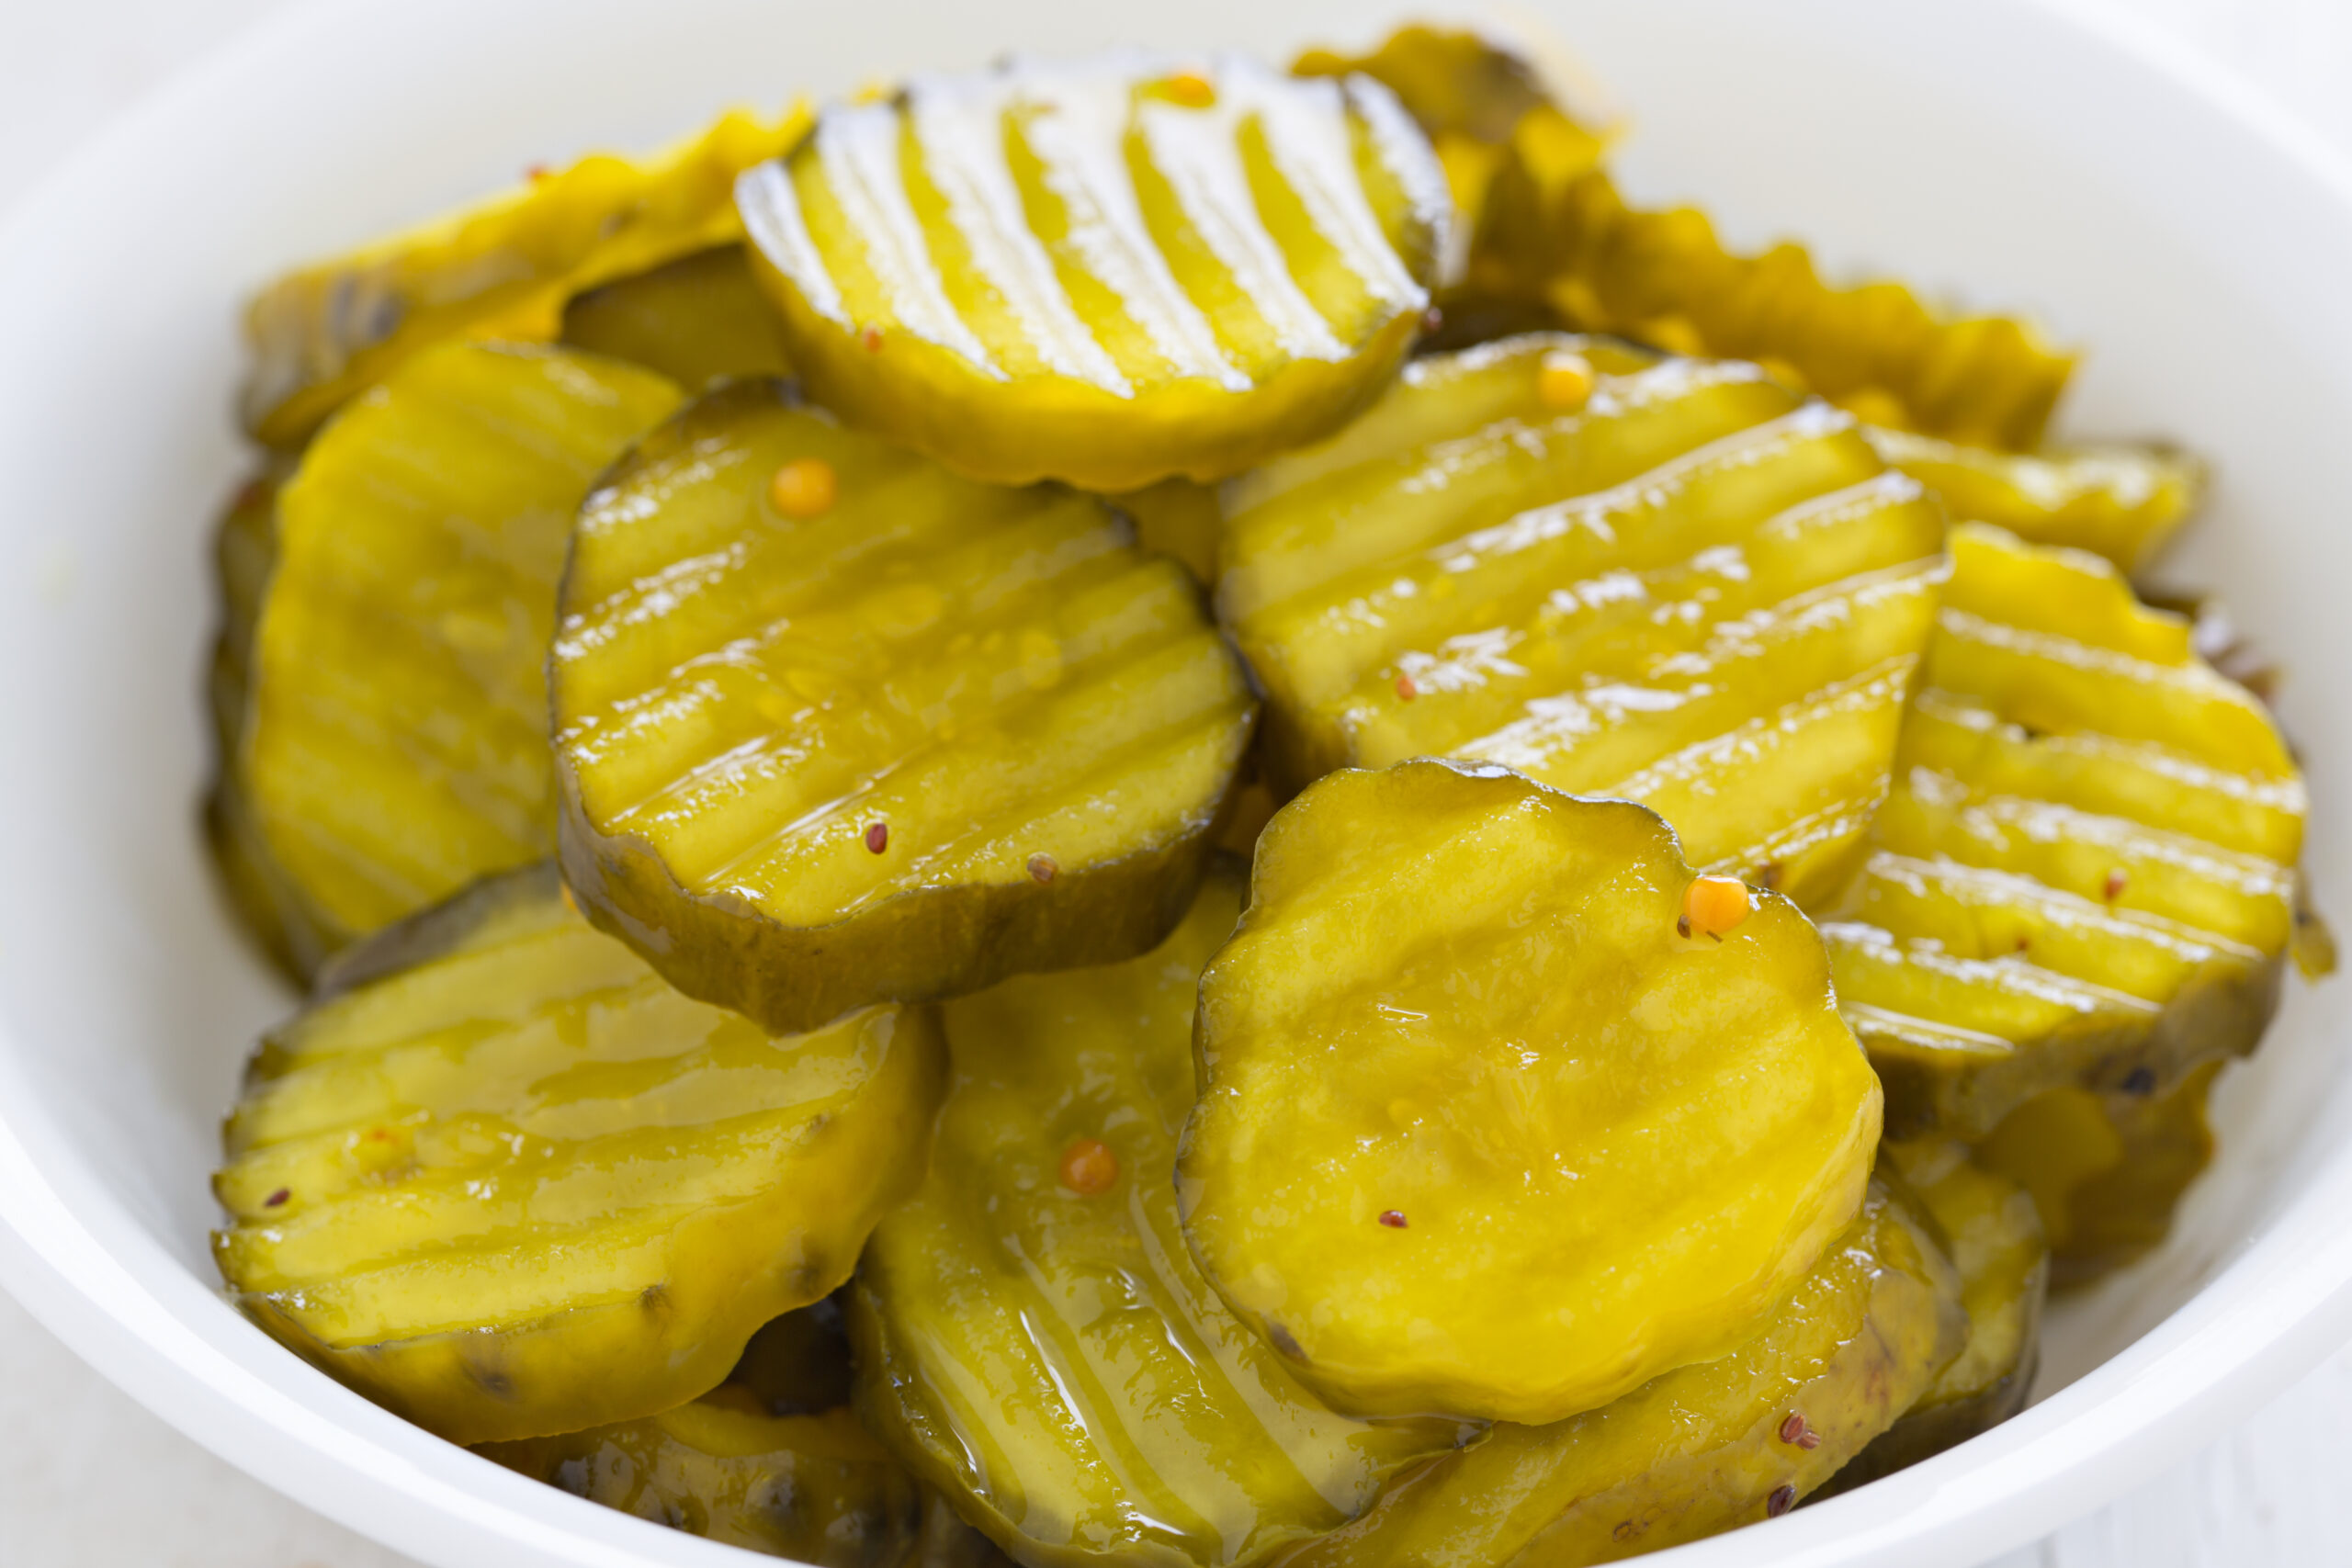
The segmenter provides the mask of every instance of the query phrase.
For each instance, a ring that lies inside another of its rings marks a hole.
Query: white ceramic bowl
[[[281,1352],[220,1299],[205,1246],[216,1122],[251,1036],[288,1001],[246,954],[215,895],[193,825],[204,756],[197,694],[210,615],[207,522],[242,462],[228,418],[237,301],[276,268],[399,225],[582,148],[659,143],[729,100],[768,104],[915,68],[975,63],[1014,45],[1067,53],[1125,39],[1290,49],[1307,40],[1368,41],[1388,18],[1345,0],[1197,0],[1151,11],[1093,0],[366,0],[298,12],[165,95],[44,186],[0,235],[0,821],[11,848],[0,908],[0,1280],[84,1357],[198,1441],[326,1515],[446,1568],[741,1563],[741,1556],[532,1484],[384,1414]],[[2092,350],[2064,418],[2076,433],[2174,433],[2219,459],[2216,502],[2173,574],[2218,587],[2295,676],[2284,709],[2315,784],[2310,863],[2323,892],[2352,900],[2352,711],[2330,682],[2352,566],[2352,179],[2222,82],[2091,13],[2021,1],[1555,0],[1541,11],[1638,118],[1623,168],[1637,196],[1702,197],[1738,241],[1805,235],[1833,266],[1883,268],[1980,304],[2031,310]],[[2352,1315],[2352,1101],[2341,987],[2290,994],[2263,1054],[2225,1078],[2217,1107],[2224,1153],[2161,1256],[2052,1314],[2041,1403],[1994,1434],[1853,1495],[1669,1555],[1675,1564],[1968,1564],[2051,1529],[2188,1451],[2337,1344]]]

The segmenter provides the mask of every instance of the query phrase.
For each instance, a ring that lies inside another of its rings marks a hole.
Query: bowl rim
[[[746,1561],[738,1551],[602,1508],[524,1478],[400,1421],[252,1334],[223,1296],[193,1276],[104,1185],[57,1127],[14,1111],[34,1095],[15,1032],[0,1018],[0,1286],[95,1370],[196,1443],[312,1510],[399,1551],[547,1568],[728,1568]],[[1920,1568],[1973,1562],[2044,1534],[2186,1456],[2253,1411],[2352,1335],[2352,1226],[2297,1252],[2278,1234],[2293,1215],[2352,1191],[2352,1152],[2343,1153],[2175,1312],[2110,1359],[1991,1433],[1894,1476],[1771,1523],[1674,1549],[1653,1559],[1678,1568],[1833,1568],[1895,1559]],[[389,0],[322,0],[280,12],[213,48],[119,114],[28,187],[0,218],[0,274],[40,251],[43,222],[182,118],[295,63],[318,39],[393,8]],[[2000,0],[2068,31],[2241,131],[2335,207],[2352,214],[2352,160],[2309,124],[2179,38],[2103,0]],[[60,1182],[88,1196],[70,1202]]]

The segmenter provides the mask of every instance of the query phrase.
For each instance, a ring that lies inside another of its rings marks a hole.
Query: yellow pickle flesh
[[[410,356],[448,339],[548,342],[562,330],[566,303],[575,295],[741,239],[732,185],[739,172],[789,149],[807,131],[808,114],[797,106],[772,122],[741,110],[727,113],[697,137],[641,162],[596,153],[560,170],[533,170],[522,188],[343,257],[292,272],[264,288],[248,307],[245,328],[253,362],[242,408],[247,430],[266,446],[299,448],[336,409],[388,377]]]
[[[1644,807],[1567,796],[1493,766],[1428,761],[1329,775],[1277,814],[1258,840],[1249,911],[1203,977],[1195,1038],[1203,1081],[1177,1169],[1189,1243],[1220,1293],[1332,1405],[1361,1415],[1423,1412],[1541,1424],[1596,1407],[1674,1368],[1727,1354],[1754,1334],[1858,1211],[1880,1127],[1880,1089],[1831,998],[1826,960],[1810,924],[1785,897],[1690,872],[1666,824]]]
[[[1620,1561],[1781,1515],[1826,1482],[1918,1397],[1960,1349],[1965,1332],[1952,1269],[1922,1221],[1874,1182],[1860,1213],[1753,1337],[1725,1356],[1664,1374],[1606,1406],[1551,1425],[1497,1425],[1480,1439],[1406,1474],[1362,1517],[1281,1559],[1282,1568],[1561,1568]]]
[[[628,938],[680,989],[793,1031],[878,999],[925,1000],[980,989],[1009,974],[1123,959],[1157,944],[1187,907],[1250,739],[1256,705],[1238,661],[1216,633],[1182,566],[1138,553],[1124,523],[1098,501],[1054,487],[1011,490],[969,481],[799,402],[786,384],[741,381],[710,394],[639,446],[580,513],[551,661],[565,871],[592,919]]]
[[[1442,173],[1421,134],[1386,89],[1366,78],[1302,82],[1241,56],[1183,57],[1125,50],[1067,64],[1016,59],[982,73],[919,76],[890,98],[830,106],[791,155],[746,173],[737,192],[758,273],[782,313],[787,352],[818,401],[968,474],[1009,484],[1050,478],[1112,493],[1175,476],[1212,481],[1329,431],[1372,396],[1407,352],[1422,321],[1451,211]]]
[[[1453,1420],[1365,1423],[1332,1413],[1228,1310],[1200,1274],[1179,1225],[1172,1180],[1176,1136],[1193,1097],[1191,1026],[1198,972],[1232,929],[1243,900],[1238,867],[1212,871],[1186,919],[1157,950],[1124,964],[1014,979],[944,1010],[956,1073],[925,1186],[878,1225],[859,1269],[850,1315],[860,1355],[861,1412],[897,1454],[1030,1568],[1111,1562],[1209,1568],[1249,1563],[1355,1515],[1399,1467],[1451,1448],[1464,1431]]]
[[[639,275],[607,283],[571,299],[564,309],[560,341],[561,344],[650,368],[693,392],[728,378],[785,375],[788,370],[772,310],[754,280],[742,245],[734,243],[700,252]]]
[[[1813,900],[1843,882],[1887,778],[1909,682],[1930,631],[1944,566],[1942,513],[1911,479],[1887,470],[1846,414],[1797,396],[1750,365],[1665,358],[1604,340],[1535,334],[1419,360],[1361,420],[1326,444],[1286,456],[1227,487],[1218,607],[1267,694],[1267,757],[1279,784],[1293,791],[1335,766],[1380,767],[1419,754],[1490,760],[1570,792],[1638,799],[1672,822],[1691,861]]]
[[[675,385],[639,368],[557,350],[457,343],[422,353],[322,433],[277,495],[275,556],[254,637],[248,702],[233,766],[264,845],[335,947],[442,899],[480,876],[548,857],[554,846],[555,811],[544,668],[571,513],[597,472],[679,401]]]
[[[2264,705],[2195,654],[2186,620],[2142,606],[2114,568],[2088,554],[2030,546],[1997,529],[1964,524],[1952,534],[1954,567],[1862,869],[1826,925],[1840,1002],[1887,1088],[1890,1135],[1978,1139],[2033,1095],[2073,1083],[2093,1091],[2167,1092],[2204,1059],[2251,1051],[2275,1007],[2283,955],[2293,935],[2306,796],[2299,771]]]
[[[702,1394],[723,1380],[756,1328],[839,1286],[879,1213],[917,1182],[946,1066],[934,1016],[922,1010],[868,1009],[805,1036],[784,1038],[673,992],[623,944],[594,930],[572,909],[550,865],[494,878],[347,953],[328,969],[307,1009],[263,1040],[223,1135],[225,1158],[213,1187],[230,1223],[213,1237],[216,1261],[238,1304],[287,1347],[384,1406],[458,1443],[546,1436],[651,1415]]]

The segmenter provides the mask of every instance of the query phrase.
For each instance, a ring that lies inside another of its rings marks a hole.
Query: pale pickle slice
[[[1443,175],[1425,140],[1388,91],[1366,77],[1304,82],[1237,54],[1186,59],[1125,50],[1064,65],[1018,59],[978,73],[919,76],[891,98],[829,107],[796,152],[745,174],[737,195],[761,276],[783,313],[787,352],[819,401],[977,477],[1017,484],[1051,477],[1112,493],[1176,476],[1211,481],[1329,432],[1369,399],[1400,362],[1420,325],[1452,212]]]
[[[329,969],[310,1008],[264,1040],[223,1136],[227,1158],[213,1185],[231,1223],[214,1236],[215,1258],[238,1304],[289,1348],[380,1404],[454,1441],[469,1443],[563,1433],[665,1411],[718,1385],[762,1323],[816,1301],[846,1279],[876,1217],[921,1179],[930,1122],[944,1086],[945,1056],[933,1014],[868,1009],[801,1038],[772,1037],[739,1016],[679,997],[629,951],[574,913],[550,865],[497,877],[350,952]]]
[[[1882,1145],[1882,1169],[1890,1165],[1938,1228],[1955,1269],[1968,1324],[1965,1348],[1892,1427],[1840,1470],[1824,1494],[1847,1491],[1933,1456],[1998,1425],[2025,1407],[2038,1362],[2040,1322],[2050,1277],[2050,1251],[2037,1205],[2024,1186],[1973,1161],[1967,1147],[1947,1139]]]
[[[1482,1439],[1407,1475],[1365,1515],[1284,1560],[1283,1568],[1564,1568],[1623,1560],[1784,1514],[1875,1438],[1959,1352],[1965,1333],[1956,1278],[1921,1222],[1873,1182],[1860,1213],[1753,1337],[1725,1357],[1664,1374],[1605,1407],[1548,1426],[1498,1425]]]
[[[618,279],[575,297],[564,308],[560,341],[565,345],[652,368],[689,390],[699,390],[717,381],[737,377],[782,375],[787,371],[775,314],[753,278],[741,244],[708,249],[634,276]]]
[[[271,283],[248,307],[245,327],[254,362],[243,401],[246,427],[263,444],[286,449],[300,446],[331,413],[427,346],[453,338],[548,342],[561,331],[566,302],[579,293],[742,238],[732,187],[741,171],[781,153],[803,138],[810,119],[797,105],[772,122],[737,109],[697,136],[639,163],[599,152],[559,171],[534,172],[524,187],[342,258],[307,267]]]
[[[1953,573],[1897,755],[1894,787],[1871,829],[1868,862],[1826,926],[1840,1002],[1886,1086],[1890,1135],[1979,1139],[2028,1098],[2063,1085],[2165,1093],[2203,1058],[2251,1051],[2275,1006],[2283,953],[2292,937],[2306,796],[2298,770],[2263,705],[2194,653],[2186,620],[2142,606],[2113,566],[2085,553],[2030,547],[1996,529],[1966,524],[1952,534]]]
[[[319,436],[277,499],[276,554],[252,649],[250,696],[233,767],[262,844],[334,948],[447,897],[477,877],[547,857],[554,848],[555,811],[544,668],[571,513],[596,474],[679,401],[673,383],[636,367],[555,350],[460,343],[418,355]]]
[[[1118,1563],[1209,1568],[1256,1562],[1362,1510],[1397,1467],[1450,1449],[1465,1432],[1453,1420],[1367,1423],[1334,1414],[1298,1382],[1285,1360],[1235,1318],[1200,1274],[1179,1225],[1172,1179],[1177,1134],[1193,1100],[1192,1023],[1198,972],[1232,930],[1243,901],[1239,868],[1230,863],[1209,876],[1186,920],[1154,952],[1124,964],[1015,979],[944,1010],[957,1077],[941,1119],[927,1185],[876,1228],[851,1298],[864,1414],[897,1454],[1030,1568]]]
[[[1727,1354],[1753,1335],[1858,1211],[1880,1128],[1879,1086],[1831,1000],[1826,957],[1810,924],[1785,897],[1690,874],[1668,827],[1646,807],[1565,795],[1495,766],[1428,761],[1329,775],[1276,815],[1258,840],[1250,909],[1203,978],[1195,1036],[1203,1082],[1178,1166],[1178,1192],[1191,1245],[1217,1290],[1333,1406],[1363,1415],[1431,1412],[1524,1422],[1550,1422],[1596,1407],[1674,1368]]]
[[[1238,661],[1208,623],[1196,586],[1175,561],[1142,556],[1102,502],[1055,488],[1005,489],[971,482],[800,403],[785,384],[741,381],[711,394],[640,444],[581,512],[551,662],[566,874],[594,919],[628,939],[679,988],[790,1031],[879,999],[925,1000],[981,988],[1010,974],[1127,958],[1158,943],[1185,909],[1250,740],[1256,707]]]
[[[2179,1201],[2211,1161],[2215,1145],[2206,1113],[2211,1087],[2224,1062],[2208,1059],[2167,1092],[2093,1092],[2072,1086],[2046,1092],[2025,1103],[2004,1121],[1974,1152],[1979,1163],[2022,1184],[2032,1195],[2043,1218],[2052,1247],[2052,1282],[2058,1289],[2079,1288],[2135,1261],[2165,1242]]]
[[[1864,434],[1884,461],[1918,479],[1939,497],[1952,519],[1998,525],[2033,544],[2079,548],[2104,557],[2127,574],[2136,574],[2156,558],[2201,502],[2207,481],[2206,465],[2183,452],[2155,445],[2081,446],[2022,454],[1970,446],[1903,430],[1866,427]]]
[[[1278,784],[1294,790],[1331,768],[1441,754],[1498,761],[1557,788],[1649,804],[1674,826],[1690,860],[1812,900],[1845,881],[1886,779],[1911,676],[1931,629],[1943,564],[1943,514],[1909,478],[1888,472],[1846,413],[1799,397],[1751,365],[1666,358],[1601,340],[1534,334],[1417,362],[1365,416],[1334,438],[1232,482],[1222,544],[1218,608],[1259,678],[1268,704],[1266,754]]]

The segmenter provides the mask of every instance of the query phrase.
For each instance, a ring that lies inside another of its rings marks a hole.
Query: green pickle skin
[[[761,1323],[820,1299],[847,1278],[874,1220],[922,1177],[924,1139],[944,1083],[936,1017],[924,1010],[872,1009],[806,1036],[781,1039],[671,991],[620,943],[592,931],[570,907],[550,865],[494,878],[339,957],[301,1014],[264,1039],[224,1134],[227,1156],[213,1187],[232,1223],[213,1236],[216,1259],[238,1305],[282,1344],[366,1396],[455,1442],[533,1438],[656,1414],[716,1387]]]
[[[924,1187],[879,1225],[860,1267],[850,1312],[862,1414],[897,1455],[1028,1568],[1120,1562],[1170,1568],[1232,1568],[1344,1523],[1402,1466],[1452,1449],[1465,1429],[1450,1420],[1368,1423],[1334,1415],[1292,1377],[1283,1359],[1225,1309],[1194,1264],[1178,1223],[1172,1179],[1176,1135],[1193,1097],[1191,1022],[1197,974],[1237,919],[1242,896],[1234,868],[1214,871],[1184,922],[1159,949],[1126,964],[1016,979],[944,1009],[956,1074]],[[1106,1144],[1118,1162],[1114,1184],[1090,1197],[1061,1185],[1064,1151],[1084,1137]]]

